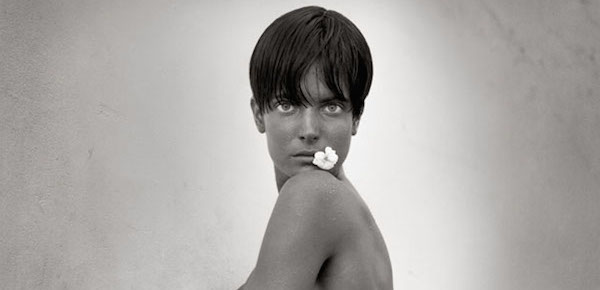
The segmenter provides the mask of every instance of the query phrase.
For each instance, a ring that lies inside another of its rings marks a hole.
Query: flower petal
[[[334,150],[330,147],[329,146],[325,148],[325,153],[327,154],[331,154],[332,152],[335,153],[335,150]]]
[[[337,152],[330,147],[328,145],[325,149],[325,152],[321,151],[319,151],[314,154],[314,158],[312,162],[315,165],[324,170],[328,170],[332,169],[337,162],[339,158],[336,153]]]
[[[320,151],[319,151],[314,154],[314,158],[319,159],[324,159],[326,155],[324,152]]]
[[[334,154],[329,156],[326,158],[334,164],[337,163],[338,159],[339,159],[338,155]]]

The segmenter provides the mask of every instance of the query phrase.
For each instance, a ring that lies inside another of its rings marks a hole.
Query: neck
[[[278,193],[281,189],[285,183],[290,177],[285,174],[276,167],[274,168],[275,172],[275,175]],[[338,179],[346,183],[348,183],[349,182],[346,177],[342,166],[339,167],[327,172],[329,172],[333,175]]]

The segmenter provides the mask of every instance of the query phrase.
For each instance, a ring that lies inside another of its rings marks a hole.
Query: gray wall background
[[[253,127],[249,106],[248,61],[256,40],[269,23],[282,13],[315,2],[241,1],[30,1],[0,0],[0,289],[233,289],[244,282],[255,263],[267,220],[277,195],[265,139]],[[600,289],[600,0],[569,1],[548,0],[428,1],[399,1],[316,1],[320,5],[344,13],[360,27],[370,44],[375,62],[375,79],[360,128],[346,166],[347,173],[367,201],[385,237],[393,263],[395,289]]]

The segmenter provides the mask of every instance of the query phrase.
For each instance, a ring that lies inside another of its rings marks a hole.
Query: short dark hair
[[[337,98],[344,99],[343,88],[347,88],[352,106],[353,118],[360,118],[364,107],[364,101],[369,92],[372,80],[373,70],[370,50],[361,32],[349,19],[337,12],[314,6],[308,6],[291,11],[277,18],[264,32],[260,38],[253,52],[250,63],[250,80],[253,94],[261,113],[270,111],[273,98],[279,101],[286,100],[295,105],[306,104],[307,100],[302,92],[300,83],[310,67],[314,64],[322,74],[324,82]]]

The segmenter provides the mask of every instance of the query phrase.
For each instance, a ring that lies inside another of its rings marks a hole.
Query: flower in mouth
[[[334,150],[330,147],[326,147],[325,152],[321,151],[319,151],[314,154],[314,158],[312,162],[315,165],[324,170],[329,170],[334,167],[334,166],[338,160],[338,157],[335,150]]]

